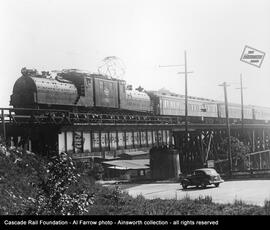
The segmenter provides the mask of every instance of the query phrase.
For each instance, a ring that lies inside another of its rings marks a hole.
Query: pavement
[[[244,201],[245,203],[259,205],[263,207],[265,200],[270,200],[270,180],[235,180],[233,181],[226,181],[218,186],[220,187],[209,186],[205,189],[193,187],[188,187],[187,189],[183,190],[182,186],[178,183],[153,183],[136,185],[133,187],[129,187],[124,190],[134,197],[141,195],[148,199],[153,199],[157,198],[164,199],[181,199],[187,196],[193,199],[200,197],[211,196],[213,202],[218,203],[233,203],[237,200],[238,201]]]

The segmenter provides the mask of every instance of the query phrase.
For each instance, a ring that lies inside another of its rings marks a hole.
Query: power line
[[[159,67],[176,67],[183,66],[185,65],[159,65]]]

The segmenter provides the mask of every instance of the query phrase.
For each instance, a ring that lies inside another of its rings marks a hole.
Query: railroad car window
[[[89,85],[91,84],[91,78],[86,78],[86,84]]]

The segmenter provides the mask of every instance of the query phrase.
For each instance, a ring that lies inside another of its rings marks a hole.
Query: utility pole
[[[242,134],[244,131],[244,111],[243,96],[243,89],[247,89],[245,88],[243,88],[242,79],[242,74],[240,74],[240,88],[236,88],[236,89],[240,89],[241,91],[241,118],[242,130]]]
[[[187,145],[188,141],[188,75],[189,73],[193,73],[192,71],[190,72],[187,71],[187,59],[186,50],[184,53],[184,58],[185,62],[184,67],[185,65],[185,71],[183,72],[178,72],[178,74],[184,74],[185,78],[185,141]]]
[[[184,66],[185,68],[184,72],[178,72],[178,74],[184,74],[185,78],[185,142],[187,145],[188,139],[188,75],[189,73],[193,73],[193,71],[189,72],[187,70],[187,58],[186,51],[184,51],[184,61],[185,61],[184,65],[174,65],[158,66],[161,67],[171,67]]]
[[[228,107],[227,92],[227,88],[229,85],[228,86],[226,82],[224,82],[218,86],[223,86],[224,88],[225,107],[226,121],[227,130],[228,140],[229,138],[228,145],[228,152],[229,168],[229,174],[231,177],[232,173],[232,165],[231,148],[231,144],[230,129],[229,116],[228,111]]]

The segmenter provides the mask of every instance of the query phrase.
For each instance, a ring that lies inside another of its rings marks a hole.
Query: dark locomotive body
[[[53,109],[64,109],[87,112],[94,108],[99,108],[104,110],[113,109],[128,111],[146,112],[149,113],[153,112],[149,97],[145,92],[141,92],[134,90],[127,90],[125,81],[111,78],[97,74],[82,73],[76,70],[68,70],[58,73],[56,77],[53,78],[45,74],[40,74],[36,71],[25,70],[21,70],[23,75],[16,81],[14,85],[10,103],[15,108],[23,108],[44,109],[48,108]]]
[[[50,79],[45,77],[41,75],[22,75],[16,82],[13,88],[13,93],[11,96],[11,100],[10,104],[15,108],[51,108],[49,107],[58,108],[64,108],[68,106],[72,107],[76,100],[78,93],[76,87],[71,82],[63,80],[59,81],[55,79]]]
[[[152,91],[144,92],[126,87],[126,82],[122,80],[112,78],[98,74],[91,74],[74,70],[66,70],[59,72],[54,79],[46,72],[39,73],[35,70],[30,70],[23,68],[21,77],[15,82],[12,94],[10,104],[15,108],[52,109],[60,109],[86,112],[97,109],[100,111],[127,111],[131,113],[139,112],[145,114],[151,114],[163,116],[178,116],[180,122],[184,121],[185,111],[185,96],[174,94],[168,91]],[[188,116],[189,122],[195,122],[216,123],[225,122],[225,103],[202,98],[192,97],[188,97]],[[268,122],[270,119],[270,108],[255,106],[244,106],[244,114],[245,122]],[[229,103],[228,107],[229,115],[231,122],[236,123],[241,122],[241,105]]]

